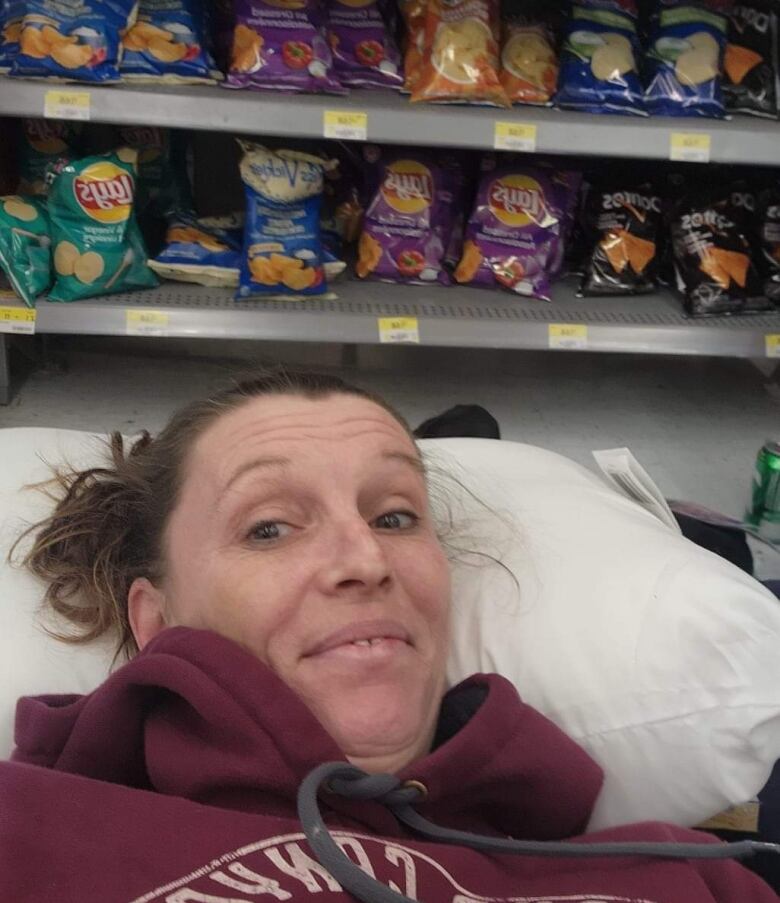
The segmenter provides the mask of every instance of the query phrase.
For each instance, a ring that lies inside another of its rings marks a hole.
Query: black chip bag
[[[771,118],[775,117],[777,110],[777,83],[778,73],[777,40],[778,24],[776,11],[768,0],[746,0],[735,5],[729,14],[728,37],[724,59],[724,75],[722,85],[726,112],[738,112]]]
[[[765,309],[766,303],[762,291],[762,283],[751,257],[751,248],[747,235],[749,194],[729,188],[703,187],[691,191],[675,205],[671,219],[671,240],[677,286],[684,296],[686,310],[691,316],[737,314],[750,310]]]
[[[760,253],[758,260],[759,270],[763,279],[764,294],[775,306],[780,307],[780,182],[776,182],[773,186],[762,192],[759,198],[756,220]]]
[[[662,214],[661,197],[650,182],[632,186],[607,183],[604,188],[593,187],[589,193],[585,211],[586,229],[589,247],[580,292],[581,296],[620,295],[632,295],[652,292],[656,286],[657,260],[657,237]]]

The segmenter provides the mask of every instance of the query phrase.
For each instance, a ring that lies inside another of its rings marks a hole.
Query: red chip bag
[[[558,77],[558,63],[554,47],[554,40],[548,28],[542,23],[523,18],[516,18],[504,22],[500,80],[511,103],[519,103],[539,105],[549,104],[556,89]]]

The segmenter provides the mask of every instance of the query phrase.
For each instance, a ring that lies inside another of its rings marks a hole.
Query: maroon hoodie
[[[0,902],[11,903],[252,903],[258,899],[344,901],[353,900],[313,857],[296,814],[296,795],[301,781],[316,764],[345,758],[306,706],[266,667],[234,643],[211,632],[172,627],[90,695],[25,698],[19,701],[14,760],[0,763]],[[417,840],[380,803],[348,801],[326,795],[320,801],[329,828],[345,853],[379,882],[424,903],[684,903],[777,903],[775,893],[735,861],[653,860],[641,857],[560,859],[481,853],[468,848]],[[444,697],[438,747],[400,775],[423,782],[429,795],[417,811],[437,824],[499,836],[545,840],[570,837],[583,830],[602,781],[599,767],[548,720],[521,702],[512,686],[501,677],[477,675]],[[717,842],[707,835],[653,822],[587,835],[585,841],[634,840]]]

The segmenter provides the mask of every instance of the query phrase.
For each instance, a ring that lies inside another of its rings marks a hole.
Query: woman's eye
[[[286,535],[286,530],[289,530],[289,525],[280,522],[272,521],[264,521],[254,524],[248,534],[248,539],[255,542],[265,543],[269,543],[282,538]]]
[[[417,524],[420,519],[416,514],[406,511],[398,511],[384,514],[375,520],[375,525],[381,529],[398,530],[409,529]]]

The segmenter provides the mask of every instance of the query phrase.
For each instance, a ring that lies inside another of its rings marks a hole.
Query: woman
[[[703,861],[637,854],[576,856],[565,847],[562,858],[481,852],[422,839],[405,822],[420,815],[446,828],[551,842],[577,834],[586,826],[602,777],[597,766],[553,725],[521,702],[507,680],[478,675],[444,694],[450,595],[447,561],[430,516],[425,470],[406,423],[383,401],[334,378],[282,370],[249,378],[182,410],[156,439],[142,438],[125,458],[115,437],[112,466],[61,478],[65,492],[50,520],[40,525],[27,565],[48,582],[47,602],[91,639],[111,629],[132,659],[87,697],[51,696],[20,700],[12,763],[0,763],[0,900],[110,903],[243,903],[259,898],[351,900],[334,873],[363,900],[769,903],[776,894],[735,861]],[[716,851],[710,836],[654,823],[589,834],[587,841],[689,841],[691,854]],[[341,763],[304,781],[322,763]]]

